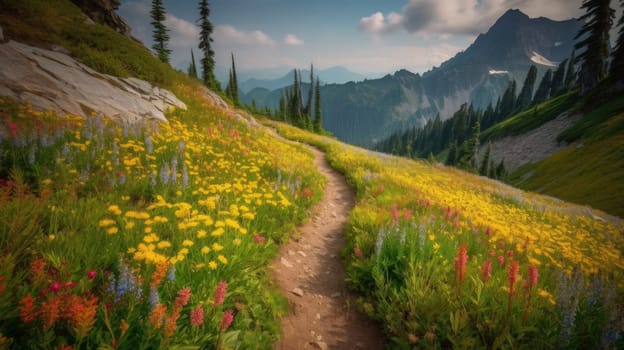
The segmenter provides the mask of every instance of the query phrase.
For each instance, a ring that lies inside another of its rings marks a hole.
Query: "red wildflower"
[[[90,270],[87,274],[87,276],[89,280],[93,280],[94,279],[96,275],[96,271],[94,270]]]
[[[482,266],[482,279],[485,283],[486,282],[491,278],[492,268],[492,261],[493,260],[489,259],[485,261]]]
[[[514,252],[512,250],[508,250],[507,253],[507,257],[511,259],[512,257],[513,259]]]
[[[61,302],[60,298],[56,297],[57,296],[52,296],[52,297],[41,303],[41,310],[40,314],[44,324],[44,329],[47,330],[51,328],[54,324],[60,317],[60,310]]]
[[[38,258],[31,263],[31,271],[32,277],[34,281],[38,281],[42,279],[45,273],[45,271],[46,263],[44,259]]]
[[[505,262],[505,260],[504,256],[500,255],[502,256],[498,256],[498,262],[501,267],[504,266]]]
[[[222,318],[220,325],[220,329],[224,330],[228,328],[231,324],[233,320],[234,316],[233,314],[233,310],[228,310],[224,312]]]
[[[406,221],[410,219],[412,215],[412,211],[410,209],[406,208],[404,208],[403,211],[403,219]]]
[[[266,239],[262,236],[257,233],[255,233],[254,232],[253,237],[256,243],[260,244],[264,244]]]
[[[505,242],[503,241],[499,241],[498,246],[501,250],[502,249],[505,247]]]
[[[489,237],[492,231],[491,227],[489,226],[487,226],[485,230],[485,235]]]
[[[510,297],[514,295],[515,293],[515,286],[519,269],[519,267],[518,263],[514,260],[512,260],[511,263],[508,268],[508,273],[509,291]]]
[[[98,298],[92,295],[90,298],[82,297],[77,297],[73,298],[73,302],[68,306],[69,322],[80,339],[84,338],[88,332],[92,329],[96,319],[96,315],[98,304]]]
[[[215,289],[214,303],[215,307],[220,305],[223,304],[226,294],[228,285],[226,281],[219,281]]]
[[[199,326],[203,324],[204,320],[204,310],[202,306],[198,305],[192,312],[191,310],[190,318],[191,326]]]
[[[533,265],[532,264],[528,266],[527,275],[527,279],[528,283],[527,285],[527,289],[530,290],[536,286],[537,286],[538,278],[539,276],[537,268]]]
[[[360,248],[358,247],[354,247],[354,254],[359,257],[362,258],[363,256],[363,254]]]
[[[61,284],[60,281],[57,280],[50,285],[49,290],[56,294],[61,288]]]
[[[0,276],[0,294],[3,294],[6,289],[6,282],[4,280],[5,277],[4,276]]]
[[[461,287],[463,284],[465,278],[466,266],[468,260],[467,249],[467,244],[463,243],[457,250],[457,256],[454,260],[455,264],[455,269],[456,279],[458,283],[458,290],[461,291]]]
[[[393,203],[391,207],[391,214],[394,224],[397,224],[399,219],[399,214],[398,207],[396,203]]]
[[[188,302],[191,296],[191,291],[190,287],[187,287],[183,289],[179,291],[178,290],[178,295],[175,300],[175,306],[176,308],[180,308],[186,305]]]
[[[31,322],[37,318],[38,312],[36,311],[37,307],[35,303],[36,299],[29,294],[28,294],[19,301],[19,310],[21,321],[27,324]]]

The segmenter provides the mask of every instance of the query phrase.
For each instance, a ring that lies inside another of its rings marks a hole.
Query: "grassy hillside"
[[[102,72],[124,76],[137,76],[172,89],[189,109],[167,112],[168,123],[120,126],[104,118],[81,118],[35,111],[6,99],[0,99],[0,348],[25,349],[43,348],[108,349],[207,348],[270,348],[280,334],[278,315],[286,310],[285,299],[273,289],[265,271],[288,232],[306,216],[306,209],[321,196],[325,180],[312,165],[312,156],[305,148],[281,142],[260,128],[254,128],[236,120],[231,112],[213,107],[202,94],[199,84],[158,61],[144,47],[104,26],[92,24],[68,1],[1,1],[0,24],[8,36],[40,45],[56,44],[68,48],[76,58]]]
[[[617,96],[589,109],[578,122],[558,137],[563,142],[573,142],[570,146],[535,164],[529,164],[517,170],[510,178],[510,183],[525,189],[547,194],[577,203],[592,206],[618,216],[624,217],[624,143],[624,96]],[[583,104],[589,104],[586,100]]]
[[[614,331],[621,332],[621,323],[611,321],[621,317],[621,306],[624,301],[624,238],[621,221],[592,210],[554,199],[518,190],[496,182],[448,167],[372,153],[290,127],[274,123],[284,136],[317,145],[325,150],[332,165],[344,172],[357,191],[357,203],[350,217],[347,233],[348,243],[344,251],[348,280],[352,287],[364,295],[359,306],[370,315],[382,321],[393,348],[594,348],[624,345],[621,338],[613,337]]]
[[[519,135],[534,129],[549,121],[558,117],[561,113],[568,112],[578,100],[577,92],[573,91],[554,98],[550,99],[531,108],[525,110],[495,125],[481,133],[481,140],[483,141],[499,139],[508,136]]]

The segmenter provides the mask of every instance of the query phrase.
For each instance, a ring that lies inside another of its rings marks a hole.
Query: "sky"
[[[470,45],[479,33],[484,33],[503,14],[510,8],[519,9],[531,17],[543,16],[556,20],[565,20],[582,15],[581,0],[311,0],[209,0],[211,14],[209,18],[214,27],[213,35],[217,77],[226,75],[231,63],[230,53],[234,53],[238,75],[253,74],[258,78],[276,78],[291,69],[308,67],[312,63],[319,69],[340,66],[371,77],[405,68],[416,73],[422,73],[442,63]],[[163,0],[167,15],[165,24],[170,31],[169,49],[173,50],[170,61],[173,66],[186,71],[190,61],[190,52],[192,47],[197,58],[200,54],[197,48],[199,32],[196,22],[199,17],[196,0]],[[132,28],[131,34],[141,40],[148,48],[152,46],[150,16],[151,0],[123,0],[118,12]]]

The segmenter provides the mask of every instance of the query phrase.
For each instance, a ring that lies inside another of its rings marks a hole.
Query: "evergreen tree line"
[[[424,158],[448,150],[445,164],[457,166],[491,177],[500,178],[505,175],[504,160],[495,167],[492,161],[492,154],[490,141],[481,162],[478,156],[480,130],[488,128],[523,110],[578,87],[580,94],[586,94],[603,81],[620,91],[624,89],[624,14],[619,21],[619,35],[609,63],[609,31],[613,23],[614,12],[610,7],[610,0],[585,0],[581,8],[586,10],[586,14],[579,19],[585,23],[574,39],[583,39],[575,44],[575,49],[582,52],[577,58],[574,52],[570,58],[560,63],[555,71],[548,69],[533,94],[538,70],[533,64],[528,71],[521,91],[516,95],[516,82],[512,79],[503,94],[497,101],[494,107],[491,102],[484,111],[474,109],[472,105],[465,104],[449,119],[441,122],[439,114],[422,128],[416,127],[395,133],[375,145],[377,150],[404,156]],[[624,7],[624,0],[620,0],[620,5]]]
[[[280,98],[278,109],[273,115],[274,118],[291,124],[298,127],[319,133],[322,132],[322,118],[320,88],[320,80],[318,76],[314,79],[314,72],[313,65],[311,65],[310,72],[310,82],[308,89],[307,98],[305,104],[303,94],[301,72],[295,68],[294,73],[294,81],[291,87],[282,91]]]
[[[565,93],[574,87],[575,75],[574,65],[569,63],[574,61],[574,53],[571,59],[561,62],[554,74],[550,69],[545,73],[535,93],[534,88],[537,76],[537,68],[534,64],[529,68],[521,91],[517,93],[517,84],[515,80],[511,80],[502,96],[498,98],[495,105],[491,103],[483,110],[475,109],[472,104],[463,104],[458,111],[454,113],[452,117],[442,122],[439,114],[422,128],[414,127],[405,131],[400,131],[381,141],[376,146],[377,150],[404,156],[425,158],[430,154],[438,154],[447,149],[453,152],[461,153],[462,145],[471,138],[474,125],[478,120],[480,129],[485,130],[503,121],[509,117],[525,109],[529,108],[550,98]],[[451,157],[450,164],[455,166],[461,157]]]

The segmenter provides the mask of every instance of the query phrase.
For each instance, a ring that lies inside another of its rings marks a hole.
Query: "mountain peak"
[[[518,9],[509,9],[496,21],[492,28],[499,27],[506,27],[518,25],[520,23],[530,20],[530,17]]]

